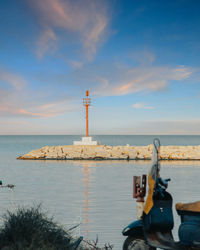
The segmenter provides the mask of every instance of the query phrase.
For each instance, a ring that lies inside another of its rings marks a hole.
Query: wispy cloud
[[[4,83],[9,84],[17,90],[19,90],[25,87],[27,83],[26,80],[22,77],[20,75],[9,72],[1,68],[0,69],[0,81],[2,85]]]
[[[88,87],[95,96],[118,96],[131,94],[141,92],[146,92],[144,93],[153,92],[164,91],[175,81],[180,82],[180,84],[187,79],[191,79],[196,73],[197,69],[191,68],[192,67],[180,66],[171,67],[169,66],[143,66],[132,67],[122,64],[110,64],[105,62],[105,64],[97,64],[99,65],[91,64],[77,65],[76,70],[71,73],[72,74],[64,75],[63,73],[43,75],[40,81],[44,81],[52,84],[56,83],[65,88],[70,86],[70,91],[76,95],[81,92],[82,93]]]
[[[130,107],[137,109],[153,109],[156,107],[146,105],[145,103],[136,103],[134,104]]]
[[[38,106],[34,108],[35,111],[33,112],[26,109],[20,109],[16,110],[16,114],[29,117],[44,118],[46,118],[53,117],[66,112],[70,110],[69,107],[66,102],[64,103],[60,103],[60,101],[56,103],[49,103],[39,106]],[[33,109],[33,108],[34,107],[30,108]]]
[[[56,116],[70,111],[73,109],[72,106],[70,108],[67,102],[58,104],[59,103],[51,104],[45,104],[43,108],[43,106],[37,106],[33,105],[32,107],[30,104],[28,108],[22,108],[27,106],[23,99],[17,103],[15,100],[10,99],[9,102],[4,102],[0,101],[0,106],[1,104],[0,110],[0,114],[6,116],[24,117],[47,118]]]
[[[39,38],[39,40],[37,42],[37,48],[36,52],[38,57],[41,58],[42,58],[44,54],[48,51],[49,51],[52,53],[53,51],[54,53],[57,47],[56,43],[57,39],[57,38],[53,30],[52,29],[47,27],[43,32]]]
[[[45,118],[53,116],[53,114],[49,113],[36,113],[28,111],[24,109],[20,109],[19,111],[18,109],[16,113],[19,114],[24,115],[22,116],[37,117],[45,117]]]
[[[57,102],[53,103],[47,103],[43,105],[30,105],[30,106],[26,108],[21,108],[17,107],[11,110],[12,114],[17,116],[24,117],[43,118],[47,118],[56,116],[70,111],[74,108],[73,107],[69,105],[70,104],[66,101],[62,101],[58,100]]]
[[[41,98],[34,94],[33,90],[29,90],[30,85],[21,75],[8,71],[3,70],[5,69],[0,68],[0,116],[25,117],[46,118],[55,116],[69,111],[73,109],[73,105],[69,105],[68,100],[66,99],[59,98],[53,102],[50,102],[49,98],[43,95]]]
[[[104,78],[104,82],[108,84],[101,83],[101,85],[96,91],[96,95],[123,95],[145,91],[159,91],[165,89],[169,85],[170,81],[176,80],[177,81],[181,81],[186,79],[191,76],[194,70],[190,68],[182,66],[176,67],[156,67],[150,66],[152,67],[137,67],[130,69],[125,69],[116,71],[116,76],[113,80],[110,76]]]
[[[87,57],[91,59],[96,52],[98,44],[101,42],[104,37],[106,29],[107,29],[109,20],[107,10],[107,5],[106,1],[88,0],[83,1],[79,0],[75,1],[67,0],[30,0],[32,5],[36,11],[39,17],[40,22],[43,30],[38,42],[37,54],[40,58],[46,53],[50,51],[51,48],[55,49],[56,45],[56,41],[60,39],[58,34],[60,31],[68,36],[76,36],[77,40],[79,40],[83,47],[87,55]]]

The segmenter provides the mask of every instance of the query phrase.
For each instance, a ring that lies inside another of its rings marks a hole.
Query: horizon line
[[[93,134],[88,137],[97,136],[200,136],[200,134]],[[87,137],[81,134],[0,134],[0,136],[76,136]]]

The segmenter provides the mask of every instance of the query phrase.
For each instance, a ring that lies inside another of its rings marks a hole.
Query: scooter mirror
[[[140,176],[133,176],[133,198],[142,199],[145,197],[146,193],[146,175],[142,175],[142,177]]]
[[[137,198],[139,191],[141,183],[141,176],[133,176],[133,198]]]

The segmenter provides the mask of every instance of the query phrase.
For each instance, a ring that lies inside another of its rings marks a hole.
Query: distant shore
[[[111,146],[103,145],[91,146],[69,145],[65,145],[61,146],[46,146],[39,149],[33,150],[26,154],[17,158],[17,159],[28,160],[150,160],[152,156],[153,149],[153,145],[141,146],[132,146],[128,145],[124,146]],[[196,146],[161,146],[160,151],[160,160],[200,160],[200,145]]]

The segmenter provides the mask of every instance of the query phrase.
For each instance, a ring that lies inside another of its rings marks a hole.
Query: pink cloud
[[[33,112],[23,108],[18,110],[16,110],[16,113],[20,115],[31,117],[41,117],[46,118],[55,116],[66,112],[69,111],[69,105],[66,104],[68,103],[59,102],[59,101],[55,103],[49,103],[35,107],[34,109],[35,111]]]
[[[132,85],[131,83],[126,83],[128,84],[124,84],[118,88],[118,92],[119,91],[123,93],[129,91],[131,89]]]
[[[69,108],[67,104],[65,102],[65,105],[56,103],[54,104],[46,104],[41,106],[29,107],[28,109],[26,108],[21,108],[21,107],[26,105],[22,102],[18,102],[17,104],[14,100],[10,100],[9,102],[0,102],[0,113],[1,115],[10,116],[30,117],[41,118],[47,118],[55,116],[69,111]]]
[[[17,109],[15,110],[15,114],[17,115],[29,117],[43,118],[47,118],[56,116],[69,111],[70,109],[68,104],[66,103],[68,102],[63,102],[57,101],[59,102],[51,103],[45,103],[47,104],[37,106],[33,108],[34,107],[30,107],[29,110],[25,109],[26,108]],[[32,110],[34,111],[31,111]]]
[[[43,113],[38,113],[30,112],[24,109],[19,109],[21,110],[17,110],[17,114],[19,114],[32,117],[45,117],[45,118],[53,116],[54,115],[50,114],[46,113],[47,114]]]
[[[17,90],[19,90],[26,86],[27,83],[25,79],[17,74],[12,73],[5,70],[1,68],[0,69],[0,81],[6,82],[7,83],[11,85],[11,86]]]
[[[32,91],[29,90],[30,84],[20,75],[12,72],[6,71],[0,68],[0,81],[1,85],[0,92],[0,115],[3,116],[18,117],[16,116],[23,117],[29,117],[42,118],[40,117],[46,118],[51,117],[67,112],[71,109],[73,109],[72,105],[69,107],[67,100],[59,99],[53,102],[45,101],[45,97],[39,98],[34,95]]]
[[[74,1],[66,0],[31,0],[31,4],[34,8],[39,17],[40,22],[43,30],[38,42],[37,55],[40,57],[49,51],[52,47],[55,48],[57,39],[58,41],[58,35],[56,35],[56,31],[61,29],[64,32],[70,32],[71,36],[76,35],[82,44],[85,51],[88,57],[91,58],[96,52],[97,47],[104,37],[106,29],[108,25],[108,21],[107,6],[106,1],[88,0],[83,1],[79,0]]]
[[[106,81],[106,85],[101,81],[100,87],[96,88],[95,95],[125,95],[138,92],[145,91],[159,91],[165,89],[168,85],[170,81],[174,80],[179,81],[184,80],[191,76],[194,71],[193,69],[187,67],[181,66],[173,68],[171,67],[156,67],[150,66],[152,67],[138,67],[130,69],[119,69],[117,73],[116,73],[119,77],[115,81],[108,77],[106,80],[104,77],[104,82]]]

